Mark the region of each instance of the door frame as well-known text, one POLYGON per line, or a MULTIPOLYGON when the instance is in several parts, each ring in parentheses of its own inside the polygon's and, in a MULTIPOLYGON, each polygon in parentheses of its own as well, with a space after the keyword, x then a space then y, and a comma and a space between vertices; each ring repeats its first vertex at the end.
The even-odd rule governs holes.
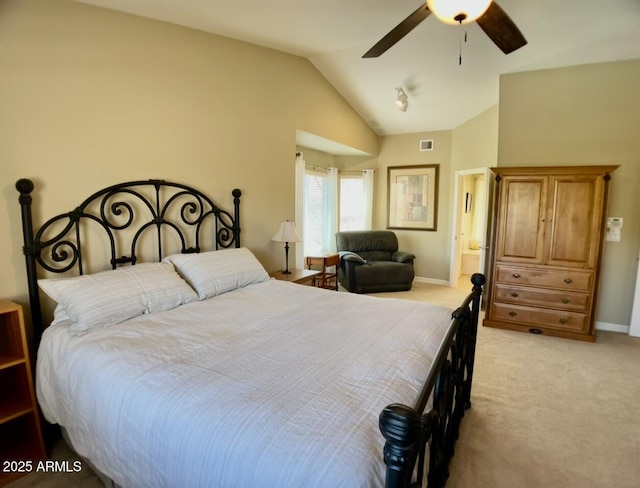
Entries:
POLYGON ((489 208, 491 184, 491 177, 492 173, 489 166, 471 169, 455 171, 454 180, 453 206, 450 260, 449 287, 458 287, 459 271, 461 267, 462 251, 460 247, 461 239, 458 238, 461 232, 461 209, 463 208, 465 195, 460 190, 464 176, 479 175, 485 176, 485 206, 486 210, 482 224, 482 232, 483 240, 480 246, 480 255, 479 264, 477 272, 484 273, 487 256, 488 246, 486 241, 487 235, 488 216, 491 209, 489 208))
POLYGON ((633 302, 631 319, 629 331, 629 335, 637 337, 640 337, 640 256, 638 262, 637 276, 636 281, 634 298, 633 302))

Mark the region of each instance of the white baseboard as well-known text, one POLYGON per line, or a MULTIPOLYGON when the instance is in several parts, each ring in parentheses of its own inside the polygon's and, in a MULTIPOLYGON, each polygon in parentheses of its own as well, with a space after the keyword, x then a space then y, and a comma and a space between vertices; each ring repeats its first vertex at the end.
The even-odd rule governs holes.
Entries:
POLYGON ((630 326, 628 325, 615 324, 602 322, 596 322, 595 326, 597 330, 609 331, 618 332, 629 334, 630 326))
POLYGON ((415 276, 414 281, 424 283, 433 284, 437 285, 450 286, 450 284, 448 280, 443 280, 430 278, 420 277, 416 277, 415 276))

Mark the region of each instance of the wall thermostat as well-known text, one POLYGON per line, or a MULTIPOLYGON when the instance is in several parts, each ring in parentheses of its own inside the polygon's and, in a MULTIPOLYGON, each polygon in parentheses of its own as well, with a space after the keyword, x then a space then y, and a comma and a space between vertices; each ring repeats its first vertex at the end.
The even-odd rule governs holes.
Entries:
POLYGON ((606 241, 619 242, 621 239, 621 230, 623 226, 623 218, 611 217, 607 218, 606 237, 606 241))

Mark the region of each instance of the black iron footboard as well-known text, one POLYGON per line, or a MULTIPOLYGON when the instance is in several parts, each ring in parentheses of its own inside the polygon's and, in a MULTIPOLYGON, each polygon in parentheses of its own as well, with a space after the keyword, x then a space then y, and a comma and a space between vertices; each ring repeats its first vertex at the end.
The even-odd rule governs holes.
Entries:
POLYGON ((470 399, 472 383, 478 319, 482 289, 486 278, 481 274, 474 274, 471 279, 473 290, 460 307, 452 315, 451 325, 413 407, 400 404, 391 404, 382 411, 379 420, 380 429, 387 442, 384 448, 384 459, 387 466, 386 488, 422 487, 425 474, 425 462, 428 444, 429 456, 427 478, 427 487, 432 488, 444 487, 449 475, 449 463, 454 454, 454 446, 459 434, 460 423, 466 411, 471 405, 470 399), (429 410, 425 412, 430 398, 432 402, 429 410))

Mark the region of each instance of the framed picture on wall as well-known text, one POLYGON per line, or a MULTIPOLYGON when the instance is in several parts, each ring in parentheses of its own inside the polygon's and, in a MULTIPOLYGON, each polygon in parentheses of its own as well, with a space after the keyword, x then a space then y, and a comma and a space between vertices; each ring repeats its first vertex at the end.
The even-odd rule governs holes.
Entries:
POLYGON ((438 191, 439 165, 417 165, 415 166, 402 166, 388 167, 387 179, 388 185, 388 224, 387 228, 392 229, 437 231, 437 213, 438 191))

